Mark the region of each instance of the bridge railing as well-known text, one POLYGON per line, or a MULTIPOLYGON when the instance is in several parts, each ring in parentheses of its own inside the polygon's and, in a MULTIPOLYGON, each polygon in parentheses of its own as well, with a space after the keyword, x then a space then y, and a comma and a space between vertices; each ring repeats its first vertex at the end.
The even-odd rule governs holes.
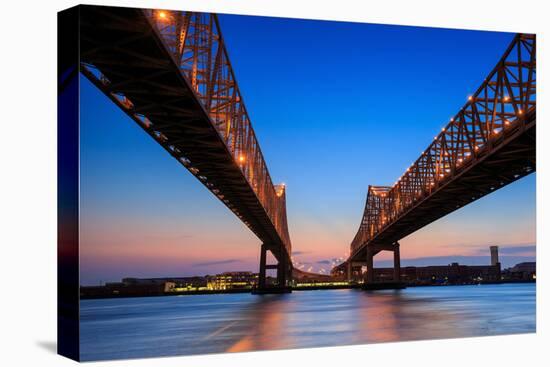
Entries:
MULTIPOLYGON (((219 135, 224 142, 235 163, 241 170, 275 227, 289 254, 292 249, 287 225, 284 184, 275 186, 272 180, 255 134, 232 68, 220 29, 217 16, 209 13, 161 10, 146 10, 146 15, 179 66, 182 73, 206 112, 219 135)), ((193 163, 185 159, 182 163, 188 167, 192 167, 193 163)), ((224 201, 223 193, 217 193, 215 188, 211 190, 224 201)))
MULTIPOLYGON (((506 137, 525 126, 536 107, 536 42, 535 35, 525 34, 517 34, 498 63, 481 85, 468 99, 466 103, 434 139, 428 147, 391 187, 369 187, 365 209, 360 227, 351 244, 351 254, 357 250, 419 202, 429 196, 491 149, 504 141, 506 137)), ((534 167, 526 167, 527 171, 534 167)))

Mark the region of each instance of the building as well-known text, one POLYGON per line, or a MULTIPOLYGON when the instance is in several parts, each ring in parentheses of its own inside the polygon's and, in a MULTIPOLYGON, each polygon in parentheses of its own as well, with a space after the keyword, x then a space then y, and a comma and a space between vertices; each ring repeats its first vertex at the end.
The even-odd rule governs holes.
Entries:
POLYGON ((166 290, 166 292, 173 291, 200 290, 205 290, 207 286, 207 282, 206 277, 196 276, 190 277, 177 277, 155 278, 123 278, 121 282, 129 286, 138 286, 160 284, 173 284, 172 288, 166 290))
POLYGON ((116 282, 106 283, 105 286, 80 287, 80 295, 84 298, 94 298, 105 297, 122 296, 126 297, 133 296, 149 296, 162 295, 173 290, 176 284, 173 282, 167 281, 123 282, 116 282))
MULTIPOLYGON (((478 265, 474 266, 466 265, 461 265, 456 262, 448 265, 444 265, 417 267, 413 266, 401 267, 401 281, 413 285, 444 284, 468 284, 484 282, 496 282, 502 280, 501 267, 498 257, 498 246, 490 246, 491 258, 491 265, 478 265)), ((394 273, 394 267, 389 268, 374 268, 374 280, 382 282, 387 281, 393 281, 394 273)), ((344 263, 331 270, 331 275, 336 278, 338 277, 347 276, 347 264, 344 263)), ((353 280, 364 280, 364 275, 362 267, 353 267, 351 274, 353 280)))
POLYGON ((498 252, 498 246, 490 246, 491 261, 491 265, 494 266, 495 266, 499 263, 498 252))
MULTIPOLYGON (((501 280, 501 273, 500 264, 475 266, 461 265, 457 263, 453 263, 448 265, 419 267, 410 266, 401 268, 401 280, 406 283, 418 285, 431 284, 469 284, 483 282, 495 282, 501 280)), ((375 268, 374 279, 378 281, 392 281, 394 272, 392 268, 375 268)))
POLYGON ((320 283, 323 284, 333 282, 336 280, 334 276, 327 274, 323 274, 307 272, 296 268, 294 268, 292 273, 294 282, 298 284, 316 284, 320 283))
POLYGON ((207 276, 207 288, 210 290, 220 290, 243 289, 251 289, 255 287, 258 281, 258 274, 246 271, 239 272, 226 272, 219 274, 211 276, 207 276))
POLYGON ((525 262, 514 265, 516 266, 503 270, 503 279, 510 281, 531 281, 536 279, 536 262, 525 262))

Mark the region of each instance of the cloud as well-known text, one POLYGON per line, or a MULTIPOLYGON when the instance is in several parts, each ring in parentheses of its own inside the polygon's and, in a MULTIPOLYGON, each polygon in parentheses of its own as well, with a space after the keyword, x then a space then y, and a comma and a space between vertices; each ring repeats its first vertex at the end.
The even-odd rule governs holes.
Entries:
POLYGON ((315 263, 319 264, 331 264, 331 261, 329 260, 320 260, 315 263))
MULTIPOLYGON (((410 266, 423 266, 446 265, 456 262, 462 265, 490 265, 490 256, 465 256, 458 255, 454 256, 441 256, 425 257, 406 259, 401 259, 401 267, 410 266)), ((506 268, 511 267, 519 263, 524 262, 536 261, 535 256, 503 255, 505 256, 499 256, 499 260, 503 269, 506 268)), ((393 260, 386 260, 376 261, 375 259, 375 267, 393 267, 393 260)))
POLYGON ((311 252, 309 251, 293 251, 292 253, 293 257, 295 255, 301 255, 306 254, 311 252))
POLYGON ((529 253, 534 255, 536 252, 536 245, 529 245, 527 246, 499 246, 499 253, 502 254, 522 254, 529 253))
POLYGON ((494 245, 499 247, 499 253, 513 254, 526 253, 530 252, 534 254, 537 245, 533 242, 525 242, 521 243, 506 243, 502 244, 496 243, 472 244, 459 243, 447 244, 442 244, 437 247, 453 250, 457 250, 461 252, 468 251, 470 255, 489 255, 490 251, 489 247, 494 245))
MULTIPOLYGON (((500 255, 518 255, 531 256, 535 256, 536 250, 536 245, 532 244, 506 244, 504 245, 498 245, 500 255)), ((478 247, 474 252, 473 255, 484 255, 489 256, 490 252, 488 246, 478 247)))
POLYGON ((186 242, 183 240, 189 239, 194 237, 195 236, 189 234, 175 235, 152 234, 151 234, 148 235, 142 236, 149 241, 160 242, 158 241, 169 242, 186 242))
POLYGON ((195 267, 200 266, 207 266, 218 265, 229 264, 234 263, 241 262, 241 260, 235 259, 229 259, 225 260, 213 261, 207 262, 205 262, 195 263, 191 265, 195 267))

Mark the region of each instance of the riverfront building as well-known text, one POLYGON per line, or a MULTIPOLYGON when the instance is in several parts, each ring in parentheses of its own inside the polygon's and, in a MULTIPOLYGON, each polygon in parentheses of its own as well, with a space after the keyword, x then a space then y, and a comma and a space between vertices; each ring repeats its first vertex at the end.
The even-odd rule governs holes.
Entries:
POLYGON ((244 289, 251 289, 255 287, 258 281, 258 274, 246 271, 242 271, 240 272, 226 272, 212 276, 207 276, 207 288, 210 290, 221 290, 244 289))
POLYGON ((515 265, 514 267, 503 270, 502 276, 504 280, 515 281, 528 281, 536 279, 536 262, 523 262, 515 265))
MULTIPOLYGON (((456 284, 467 284, 485 281, 493 282, 501 280, 501 269, 498 257, 498 246, 490 246, 491 260, 491 265, 472 266, 464 265, 460 265, 456 262, 448 265, 440 265, 419 267, 411 266, 400 268, 400 281, 413 285, 418 285, 439 283, 456 284)), ((331 275, 336 278, 346 279, 349 275, 351 281, 358 281, 360 282, 365 280, 365 268, 361 263, 348 269, 347 263, 343 263, 335 267, 331 270, 331 275)), ((373 268, 373 281, 394 281, 395 272, 393 267, 391 268, 373 268)))
MULTIPOLYGON (((419 285, 444 283, 449 284, 467 284, 479 282, 493 282, 501 280, 501 275, 500 262, 495 265, 487 265, 475 266, 461 265, 457 263, 453 263, 449 265, 439 266, 413 267, 401 267, 401 280, 406 283, 419 285)), ((374 270, 374 279, 380 281, 392 281, 394 272, 393 268, 378 268, 374 270)))

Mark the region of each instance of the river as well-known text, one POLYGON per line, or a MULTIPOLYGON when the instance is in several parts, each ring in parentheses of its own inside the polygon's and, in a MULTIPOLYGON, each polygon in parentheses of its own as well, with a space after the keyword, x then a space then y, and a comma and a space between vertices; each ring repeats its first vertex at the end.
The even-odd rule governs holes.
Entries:
POLYGON ((96 360, 152 357, 196 354, 329 346, 427 339, 481 336, 536 332, 536 308, 535 283, 468 286, 414 287, 403 290, 391 290, 367 292, 358 289, 302 291, 278 295, 229 294, 81 300, 81 360, 96 360))

